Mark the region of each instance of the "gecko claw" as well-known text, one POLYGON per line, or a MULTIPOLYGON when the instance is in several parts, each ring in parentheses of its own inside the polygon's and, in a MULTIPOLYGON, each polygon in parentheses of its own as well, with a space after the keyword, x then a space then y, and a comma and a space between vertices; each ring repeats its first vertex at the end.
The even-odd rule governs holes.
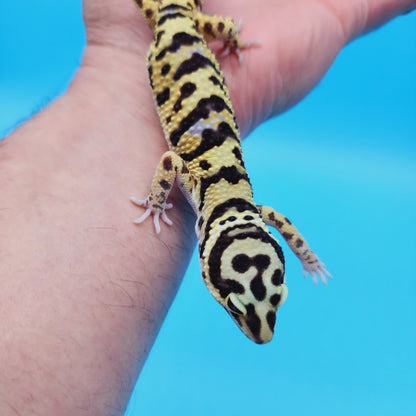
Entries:
POLYGON ((312 280, 314 284, 318 283, 317 277, 318 275, 320 279, 323 283, 325 285, 327 284, 327 280, 326 277, 331 278, 332 278, 332 275, 327 271, 325 266, 323 262, 318 261, 311 265, 309 265, 303 264, 303 277, 306 278, 308 273, 311 275, 312 280))
POLYGON ((159 219, 161 218, 164 222, 170 226, 174 223, 169 219, 165 211, 165 210, 173 208, 173 203, 166 203, 163 210, 157 210, 149 206, 147 199, 143 200, 138 199, 134 197, 130 197, 131 201, 136 205, 143 207, 146 207, 146 211, 144 212, 142 216, 135 220, 134 221, 135 224, 139 224, 143 222, 151 215, 153 215, 153 221, 155 229, 156 234, 159 234, 161 231, 160 223, 159 219))

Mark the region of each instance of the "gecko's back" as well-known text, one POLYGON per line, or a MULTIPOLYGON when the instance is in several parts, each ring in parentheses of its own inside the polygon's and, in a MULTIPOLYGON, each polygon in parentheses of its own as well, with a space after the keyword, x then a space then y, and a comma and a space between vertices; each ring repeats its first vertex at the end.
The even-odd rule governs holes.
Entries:
POLYGON ((239 133, 222 72, 214 54, 209 48, 203 37, 199 32, 194 17, 194 11, 189 2, 181 1, 166 1, 156 14, 154 39, 148 55, 148 71, 157 107, 166 138, 172 150, 182 158, 195 181, 192 192, 193 205, 197 212, 211 211, 205 203, 211 200, 207 194, 214 192, 211 185, 218 183, 220 178, 227 179, 234 185, 216 192, 216 200, 220 199, 224 201, 237 194, 251 200, 251 189, 242 159, 241 153, 239 133))

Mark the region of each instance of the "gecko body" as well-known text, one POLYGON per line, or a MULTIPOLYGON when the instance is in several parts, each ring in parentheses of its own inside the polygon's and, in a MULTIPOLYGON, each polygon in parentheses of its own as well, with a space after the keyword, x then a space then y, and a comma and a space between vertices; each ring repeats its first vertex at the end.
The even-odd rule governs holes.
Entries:
POLYGON ((246 47, 239 39, 237 27, 232 19, 206 15, 201 10, 203 1, 199 0, 135 0, 143 17, 155 33, 148 55, 147 66, 150 83, 165 136, 170 149, 162 156, 153 179, 150 193, 145 200, 131 198, 135 204, 145 207, 146 211, 135 223, 141 223, 152 214, 156 231, 160 232, 159 218, 171 225, 165 211, 172 206, 166 202, 175 179, 197 215, 196 232, 199 242, 198 250, 203 280, 213 296, 226 310, 242 331, 253 341, 260 344, 270 341, 274 331, 277 309, 286 300, 285 263, 282 249, 266 225, 271 225, 279 231, 302 262, 305 272, 315 273, 325 281, 324 273, 329 275, 324 266, 309 248, 306 242, 289 220, 271 208, 254 204, 251 185, 243 161, 238 128, 222 71, 214 54, 207 45, 208 40, 223 40, 226 47, 236 50, 246 47))

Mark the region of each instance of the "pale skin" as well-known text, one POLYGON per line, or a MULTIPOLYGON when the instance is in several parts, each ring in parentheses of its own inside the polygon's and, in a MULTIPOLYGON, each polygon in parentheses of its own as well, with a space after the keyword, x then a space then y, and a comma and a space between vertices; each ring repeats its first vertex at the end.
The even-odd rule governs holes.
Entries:
MULTIPOLYGON (((145 68, 145 56, 152 36, 131 0, 84 0, 84 13, 88 44, 81 67, 66 93, 0 143, 0 334, 0 415, 122 415, 142 366, 181 281, 194 245, 194 216, 181 194, 175 190, 169 200, 175 205, 168 213, 174 224, 171 228, 164 223, 161 235, 156 235, 150 221, 137 227, 131 222, 142 213, 129 201, 130 195, 146 195, 159 158, 167 148, 153 103, 145 68)), ((222 1, 207 0, 204 11, 243 19, 242 41, 261 40, 262 44, 245 51, 242 66, 234 56, 221 59, 241 131, 245 135, 266 118, 287 110, 308 93, 322 77, 339 51, 346 43, 416 6, 415 0, 295 0, 222 1)))

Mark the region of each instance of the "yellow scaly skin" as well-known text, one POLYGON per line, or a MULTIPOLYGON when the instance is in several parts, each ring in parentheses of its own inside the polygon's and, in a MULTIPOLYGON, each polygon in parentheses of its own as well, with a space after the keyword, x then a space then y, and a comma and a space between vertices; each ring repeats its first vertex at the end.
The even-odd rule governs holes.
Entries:
POLYGON ((276 227, 303 264, 304 273, 310 272, 316 283, 315 272, 325 282, 324 274, 329 275, 324 266, 309 248, 306 242, 289 220, 271 208, 253 203, 252 190, 242 157, 239 132, 221 68, 206 42, 215 39, 224 41, 226 47, 236 51, 247 46, 240 42, 237 28, 232 19, 202 14, 202 0, 135 0, 143 17, 154 32, 154 39, 148 54, 147 67, 157 109, 170 150, 163 155, 154 175, 149 196, 144 200, 132 198, 133 202, 147 209, 135 223, 142 223, 148 216, 153 215, 156 232, 160 232, 159 218, 171 225, 165 210, 172 207, 166 201, 175 179, 197 214, 196 231, 199 241, 199 255, 203 280, 214 298, 222 305, 244 333, 257 344, 271 341, 274 331, 277 309, 286 299, 284 255, 280 246, 265 224, 276 227))

